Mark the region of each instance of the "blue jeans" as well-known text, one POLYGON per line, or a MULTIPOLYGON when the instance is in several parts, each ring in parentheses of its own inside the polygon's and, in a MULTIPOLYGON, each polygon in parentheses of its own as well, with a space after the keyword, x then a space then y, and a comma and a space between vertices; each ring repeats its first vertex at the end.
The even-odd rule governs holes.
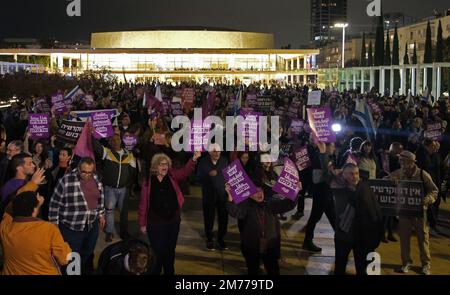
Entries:
POLYGON ((65 241, 68 243, 72 250, 72 252, 76 252, 80 254, 81 262, 81 268, 82 274, 86 274, 86 272, 93 271, 93 256, 99 233, 99 222, 97 219, 91 226, 87 227, 82 231, 74 231, 67 226, 60 223, 59 226, 60 231, 65 241))
MULTIPOLYGON (((115 218, 114 217, 114 212, 117 205, 120 213, 122 213, 124 201, 127 195, 127 187, 119 188, 114 188, 105 186, 105 197, 106 219, 106 230, 105 228, 106 233, 111 233, 111 234, 115 232, 114 222, 115 218)), ((121 214, 121 226, 123 222, 121 214)), ((121 228, 121 233, 125 230, 121 228)))

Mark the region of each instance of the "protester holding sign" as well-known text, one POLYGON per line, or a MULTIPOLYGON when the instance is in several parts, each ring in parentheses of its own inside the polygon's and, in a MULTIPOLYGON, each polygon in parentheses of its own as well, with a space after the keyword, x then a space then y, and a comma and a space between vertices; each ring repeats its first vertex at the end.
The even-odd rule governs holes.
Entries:
POLYGON ((333 196, 336 216, 335 231, 335 274, 340 275, 345 275, 349 255, 352 249, 355 261, 356 271, 358 275, 366 275, 368 262, 367 257, 369 253, 374 252, 380 243, 383 232, 382 215, 376 197, 368 185, 360 181, 358 168, 355 164, 349 163, 344 165, 340 174, 328 165, 328 157, 325 143, 319 142, 318 146, 320 153, 320 160, 324 175, 331 187, 333 196))
MULTIPOLYGON (((400 217, 399 224, 399 229, 402 266, 400 272, 407 273, 412 264, 412 260, 410 256, 410 241, 412 230, 412 228, 415 228, 419 245, 420 254, 422 265, 422 273, 426 275, 430 274, 431 268, 431 257, 429 247, 429 229, 426 220, 426 213, 423 217, 400 217)), ((389 179, 398 181, 405 180, 422 181, 425 190, 424 205, 424 212, 426 212, 428 206, 434 203, 437 197, 438 189, 427 172, 417 167, 416 160, 416 156, 412 153, 408 151, 403 151, 400 155, 400 169, 393 172, 389 175, 389 179)))
POLYGON ((238 205, 233 202, 230 186, 226 188, 228 196, 227 211, 233 217, 242 220, 242 228, 240 233, 241 243, 241 251, 245 259, 249 275, 258 275, 261 259, 264 264, 267 275, 279 275, 280 273, 278 260, 280 252, 280 225, 276 215, 291 211, 297 204, 289 199, 283 199, 273 198, 267 199, 262 188, 263 184, 262 179, 255 179, 254 182, 258 189, 257 193, 253 194, 249 198, 238 205))
POLYGON ((218 217, 217 249, 224 250, 227 248, 224 238, 227 232, 228 222, 228 215, 226 211, 226 201, 225 182, 223 174, 223 170, 227 167, 228 163, 227 159, 221 155, 221 148, 216 144, 210 145, 210 150, 208 155, 200 160, 199 163, 196 176, 197 180, 202 186, 202 199, 204 223, 204 228, 206 240, 206 248, 211 251, 215 250, 215 247, 213 237, 213 230, 215 219, 216 210, 217 211, 218 217))

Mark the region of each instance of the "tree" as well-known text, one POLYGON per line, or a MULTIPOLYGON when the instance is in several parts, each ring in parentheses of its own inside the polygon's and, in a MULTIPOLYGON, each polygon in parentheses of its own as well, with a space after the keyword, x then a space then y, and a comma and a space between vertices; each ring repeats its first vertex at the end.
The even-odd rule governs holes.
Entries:
MULTIPOLYGON (((426 35, 425 48, 424 57, 424 61, 422 61, 426 64, 432 63, 433 62, 432 55, 432 49, 431 30, 431 26, 429 20, 427 23, 426 35)), ((432 69, 428 67, 427 72, 427 78, 426 85, 429 91, 433 90, 432 89, 432 69)))
POLYGON ((431 26, 429 20, 427 24, 426 35, 425 47, 424 58, 424 63, 432 63, 432 49, 431 30, 431 26))
POLYGON ((365 67, 367 65, 366 52, 366 45, 365 38, 365 34, 363 31, 362 43, 361 48, 361 52, 360 65, 361 67, 365 67))
POLYGON ((417 53, 416 44, 414 41, 414 47, 413 51, 412 64, 415 65, 417 64, 417 53))
POLYGON ((442 25, 440 19, 439 22, 437 36, 436 51, 435 58, 435 62, 443 62, 444 60, 443 53, 444 49, 442 25))
POLYGON ((405 52, 403 60, 403 64, 406 65, 410 64, 409 63, 408 47, 408 45, 406 42, 405 47, 405 52))
POLYGON ((384 64, 384 29, 383 12, 379 17, 376 32, 375 48, 374 59, 374 65, 376 66, 380 66, 384 64))
POLYGON ((368 66, 372 66, 374 65, 373 60, 373 52, 372 41, 370 41, 369 44, 368 60, 368 66))
MULTIPOLYGON (((392 65, 398 65, 400 64, 399 59, 399 40, 398 35, 397 26, 395 26, 393 43, 392 56, 392 65)), ((396 90, 400 88, 400 72, 398 69, 394 69, 394 89, 396 90)))
POLYGON ((392 63, 391 55, 390 42, 390 32, 388 28, 387 32, 385 48, 384 65, 391 65, 392 63))

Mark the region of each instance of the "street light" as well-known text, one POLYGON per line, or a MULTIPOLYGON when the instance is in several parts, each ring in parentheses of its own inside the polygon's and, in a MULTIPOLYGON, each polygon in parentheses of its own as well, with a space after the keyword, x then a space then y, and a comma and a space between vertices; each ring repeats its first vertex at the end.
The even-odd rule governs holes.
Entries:
POLYGON ((345 30, 348 26, 350 24, 346 23, 337 23, 333 26, 337 28, 342 28, 343 32, 342 45, 342 68, 346 67, 345 66, 345 30))

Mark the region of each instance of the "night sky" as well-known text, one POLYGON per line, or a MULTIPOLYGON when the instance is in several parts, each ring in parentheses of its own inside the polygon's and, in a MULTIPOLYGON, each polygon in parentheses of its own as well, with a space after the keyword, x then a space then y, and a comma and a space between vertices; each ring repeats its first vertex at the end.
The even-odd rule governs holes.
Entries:
MULTIPOLYGON (((308 44, 310 37, 310 0, 158 0, 82 0, 82 17, 68 17, 66 13, 66 7, 70 0, 1 0, 0 9, 0 38, 9 37, 21 37, 38 38, 53 37, 59 40, 70 41, 84 40, 90 42, 90 32, 129 30, 149 28, 157 26, 200 26, 226 28, 238 30, 274 33, 277 47, 291 43, 293 48, 298 48, 303 44, 308 44)), ((449 0, 406 0, 388 1, 384 0, 382 9, 386 12, 402 12, 410 16, 418 18, 432 15, 435 8, 440 10, 450 8, 449 0)), ((348 0, 348 14, 350 26, 350 33, 370 31, 374 20, 365 14, 368 0, 348 0)))

